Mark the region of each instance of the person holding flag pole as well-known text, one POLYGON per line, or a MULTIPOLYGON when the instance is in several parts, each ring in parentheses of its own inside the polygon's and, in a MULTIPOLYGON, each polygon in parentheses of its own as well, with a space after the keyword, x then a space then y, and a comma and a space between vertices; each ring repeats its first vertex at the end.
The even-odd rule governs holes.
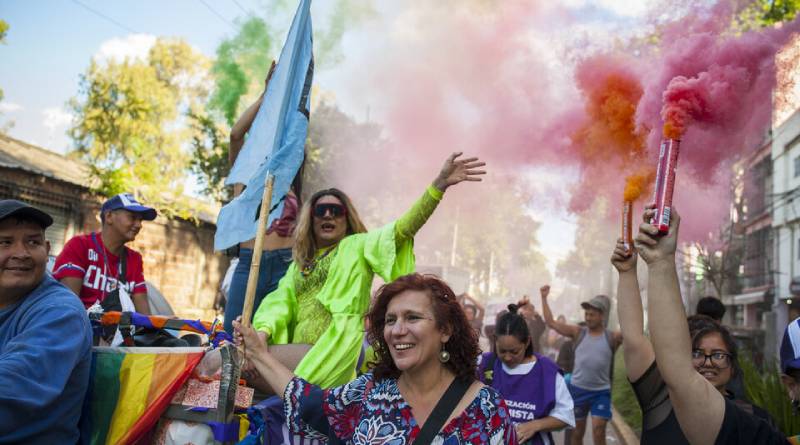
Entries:
POLYGON ((459 159, 462 153, 453 153, 446 160, 439 174, 412 207, 397 220, 375 230, 367 231, 349 197, 337 188, 318 191, 307 200, 300 211, 292 263, 275 291, 265 297, 254 316, 253 325, 265 341, 274 344, 304 344, 313 345, 294 370, 295 374, 324 388, 342 385, 354 378, 363 338, 363 318, 368 309, 373 278, 376 273, 387 282, 414 271, 413 237, 432 214, 447 188, 465 181, 480 181, 485 163, 474 157, 459 159))
MULTIPOLYGON (((298 198, 301 192, 302 166, 284 199, 282 212, 279 218, 275 219, 267 229, 264 236, 260 255, 255 255, 255 240, 249 240, 238 244, 237 253, 238 261, 232 263, 233 269, 230 273, 230 282, 224 308, 224 328, 229 333, 233 333, 232 321, 242 314, 247 286, 251 270, 257 271, 255 284, 254 305, 258 306, 265 295, 273 291, 285 273, 292 258, 293 234, 299 205, 298 198)), ((271 78, 276 67, 275 61, 273 61, 265 81, 265 90, 256 102, 249 106, 231 129, 229 157, 232 166, 234 164, 245 141, 245 136, 250 130, 257 113, 262 103, 271 78)), ((241 193, 244 185, 237 182, 234 186, 234 198, 241 193)), ((264 202, 271 198, 271 194, 261 197, 264 202)), ((245 317, 248 322, 252 319, 245 317)))
MULTIPOLYGON (((304 147, 308 124, 310 90, 313 77, 313 63, 310 0, 301 0, 291 26, 278 63, 271 66, 265 83, 265 91, 257 102, 249 107, 234 127, 231 134, 231 159, 234 163, 225 184, 234 186, 235 198, 220 211, 215 238, 215 250, 222 250, 239 245, 240 259, 231 287, 231 297, 226 305, 225 330, 232 331, 231 322, 240 314, 252 314, 253 303, 275 288, 291 259, 291 232, 296 214, 297 200, 290 190, 304 159, 304 147), (267 274, 261 273, 262 256, 267 258, 267 274), (265 227, 277 230, 269 237, 263 238, 265 227), (248 186, 240 194, 242 183, 248 186), (261 290, 260 295, 255 296, 256 289, 261 290), (265 275, 276 275, 270 279, 265 275)), ((251 321, 247 315, 246 324, 251 321)))

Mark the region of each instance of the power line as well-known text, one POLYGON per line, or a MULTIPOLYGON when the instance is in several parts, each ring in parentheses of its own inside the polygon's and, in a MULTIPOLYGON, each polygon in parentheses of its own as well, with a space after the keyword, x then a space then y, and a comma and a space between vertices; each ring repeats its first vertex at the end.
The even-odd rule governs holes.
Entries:
POLYGON ((78 0, 71 0, 76 4, 82 7, 96 15, 125 30, 131 33, 137 34, 138 32, 129 27, 110 17, 92 8, 78 0))
POLYGON ((235 26, 217 11, 213 8, 204 0, 200 0, 200 2, 206 6, 206 8, 228 25, 232 28, 236 29, 235 28, 235 26))
POLYGON ((252 12, 247 10, 236 0, 232 0, 235 5, 240 9, 247 15, 251 15, 252 13, 252 12))

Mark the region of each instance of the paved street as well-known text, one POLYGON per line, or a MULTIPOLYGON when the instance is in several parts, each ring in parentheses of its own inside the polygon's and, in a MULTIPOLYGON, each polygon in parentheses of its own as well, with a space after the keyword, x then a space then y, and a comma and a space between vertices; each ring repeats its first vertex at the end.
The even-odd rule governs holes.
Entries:
MULTIPOLYGON (((606 433, 606 445, 617 445, 621 444, 617 437, 616 432, 609 422, 606 433)), ((563 431, 552 434, 556 445, 564 445, 564 441, 563 437, 564 435, 563 431)), ((587 430, 584 439, 584 445, 593 445, 593 441, 591 436, 590 427, 587 426, 587 430)))

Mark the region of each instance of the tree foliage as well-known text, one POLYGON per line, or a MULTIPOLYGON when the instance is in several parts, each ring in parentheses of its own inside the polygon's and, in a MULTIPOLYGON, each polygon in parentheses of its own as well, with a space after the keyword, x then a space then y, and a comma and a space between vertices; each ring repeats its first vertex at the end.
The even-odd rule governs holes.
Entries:
POLYGON ((774 362, 765 363, 762 370, 758 368, 752 359, 756 351, 740 351, 739 358, 746 394, 750 401, 768 412, 774 420, 777 426, 788 438, 800 434, 800 416, 797 416, 792 407, 791 401, 781 381, 780 372, 774 362))
POLYGON ((772 26, 778 23, 794 20, 800 7, 800 0, 754 0, 740 11, 735 18, 735 27, 743 31, 763 27, 772 26))
POLYGON ((192 156, 190 160, 191 169, 196 174, 205 194, 217 201, 223 202, 231 199, 231 189, 223 184, 230 170, 228 158, 229 144, 227 129, 218 124, 210 115, 200 112, 190 112, 189 117, 193 130, 191 145, 192 149, 192 156))
MULTIPOLYGON (((9 29, 9 25, 5 20, 0 19, 0 44, 6 44, 6 37, 9 29)), ((13 126, 13 122, 9 122, 0 127, 0 131, 3 132, 7 131, 8 127, 13 126)), ((4 100, 4 92, 2 88, 0 88, 0 101, 4 100)))
POLYGON ((185 113, 200 106, 208 95, 205 75, 209 62, 183 41, 159 38, 150 50, 146 60, 133 59, 100 61, 92 60, 87 70, 81 77, 78 96, 69 101, 75 117, 69 133, 75 147, 74 154, 88 163, 98 192, 108 196, 125 191, 136 193, 168 214, 188 215, 188 210, 183 194, 183 186, 189 164, 189 155, 185 149, 190 136, 183 123, 185 113))
MULTIPOLYGON (((514 185, 514 178, 495 171, 484 182, 464 184, 447 191, 448 197, 439 204, 435 213, 415 238, 417 265, 453 267, 470 272, 471 295, 483 300, 497 297, 507 298, 531 292, 551 279, 537 239, 540 224, 527 212, 529 197, 514 185), (474 212, 471 205, 464 205, 465 199, 472 203, 491 203, 474 212)), ((312 111, 310 124, 304 180, 304 197, 317 190, 333 187, 342 188, 356 203, 359 214, 369 228, 380 227, 398 217, 422 194, 444 160, 437 155, 434 159, 412 156, 384 136, 382 126, 368 122, 358 122, 329 102, 323 101, 312 111)))

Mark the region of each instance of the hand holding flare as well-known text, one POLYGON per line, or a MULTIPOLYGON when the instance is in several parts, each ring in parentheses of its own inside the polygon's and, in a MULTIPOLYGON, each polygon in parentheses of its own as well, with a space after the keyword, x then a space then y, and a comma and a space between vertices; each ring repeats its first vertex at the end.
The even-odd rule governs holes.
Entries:
POLYGON ((621 236, 622 242, 626 251, 630 252, 633 245, 632 229, 633 225, 632 212, 633 214, 633 202, 637 200, 644 191, 646 186, 652 179, 652 173, 644 173, 632 174, 626 178, 626 183, 624 193, 624 198, 622 210, 622 215, 621 236))

